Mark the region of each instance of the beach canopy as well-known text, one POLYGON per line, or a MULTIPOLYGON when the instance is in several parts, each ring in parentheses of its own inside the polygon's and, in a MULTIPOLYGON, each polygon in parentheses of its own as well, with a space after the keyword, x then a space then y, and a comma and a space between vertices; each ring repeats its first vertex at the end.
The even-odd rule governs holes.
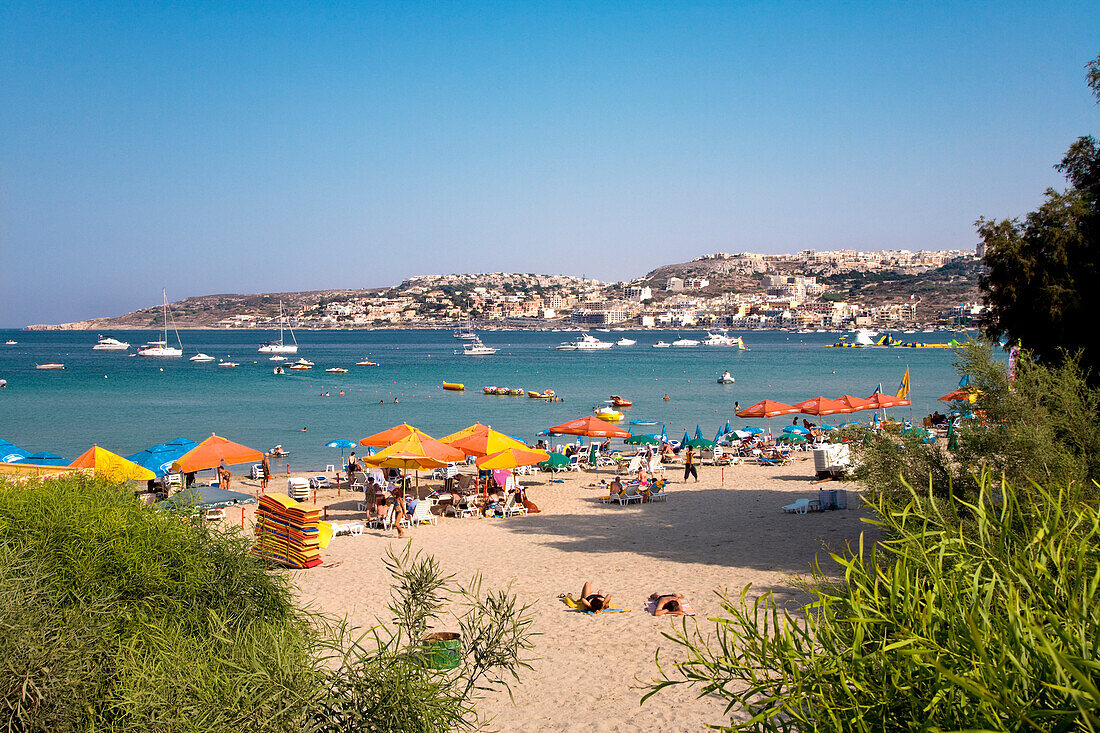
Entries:
POLYGON ((686 441, 686 445, 696 449, 701 448, 714 448, 715 442, 702 437, 696 437, 686 441))
POLYGON ((758 435, 763 433, 764 431, 763 429, 756 426, 750 426, 743 428, 741 432, 749 433, 751 435, 758 435))
POLYGON ((172 463, 170 468, 172 472, 190 473, 205 469, 217 467, 224 461, 227 465, 231 465, 262 460, 264 454, 260 451, 248 447, 213 434, 172 463))
POLYGON ((783 403, 765 399, 755 404, 736 412, 736 416, 743 418, 767 418, 798 413, 800 410, 796 407, 783 403))
POLYGON ((365 458, 365 462, 373 466, 395 468, 414 468, 418 470, 445 466, 449 462, 465 460, 465 454, 460 450, 434 439, 419 430, 396 442, 373 456, 365 458), (424 459, 420 465, 415 465, 418 459, 424 459))
POLYGON ((508 448, 500 451, 477 459, 476 464, 481 470, 500 469, 512 469, 522 466, 534 465, 549 460, 549 454, 543 450, 535 450, 523 448, 508 448))
POLYGON ((172 463, 197 445, 195 441, 182 438, 177 438, 172 441, 155 445, 125 457, 128 460, 153 472, 158 478, 168 474, 172 463))
POLYGON ((491 428, 476 421, 475 423, 463 429, 439 439, 442 443, 450 444, 457 440, 467 437, 471 435, 489 430, 491 428))
POLYGON ((337 448, 344 449, 357 446, 355 442, 348 439, 340 438, 326 443, 325 447, 332 448, 337 448))
POLYGON ((67 459, 47 451, 27 455, 9 462, 32 465, 62 467, 69 467, 70 463, 67 459))
POLYGON ((423 431, 406 423, 403 423, 386 430, 364 438, 359 441, 359 446, 388 447, 413 434, 427 435, 423 431))
POLYGON ((627 438, 631 436, 630 432, 602 420, 594 416, 591 415, 575 419, 549 429, 550 434, 561 434, 594 437, 627 438))
POLYGON ((867 399, 845 394, 840 396, 836 401, 841 403, 849 408, 848 412, 854 412, 875 408, 871 401, 867 399))
POLYGON ((94 445, 71 463, 69 467, 92 469, 97 476, 114 481, 132 480, 137 481, 148 481, 157 478, 156 474, 151 470, 101 447, 94 445))
POLYGON ((30 452, 13 444, 6 440, 0 438, 0 462, 15 462, 25 457, 30 455, 30 452))
POLYGON ((907 406, 911 404, 910 400, 878 392, 868 397, 868 401, 873 405, 873 409, 883 409, 903 406, 907 406))
POLYGON ((794 434, 799 434, 804 435, 809 434, 810 431, 804 427, 797 425, 790 425, 783 428, 783 433, 794 434))
POLYGON ((807 439, 804 435, 793 433, 786 433, 776 438, 776 442, 799 443, 806 443, 807 439))
POLYGON ((216 487, 194 485, 184 490, 163 501, 158 502, 157 506, 165 509, 173 508, 177 509, 190 508, 196 512, 217 508, 224 508, 236 505, 255 504, 257 500, 249 494, 227 490, 216 487))
POLYGON ((851 408, 838 400, 829 399, 822 396, 818 396, 798 403, 794 406, 803 414, 818 416, 824 416, 850 412, 851 408))
POLYGON ((507 449, 527 450, 527 446, 522 442, 492 429, 485 427, 466 436, 455 440, 450 443, 451 447, 461 450, 465 455, 484 456, 498 453, 507 449))

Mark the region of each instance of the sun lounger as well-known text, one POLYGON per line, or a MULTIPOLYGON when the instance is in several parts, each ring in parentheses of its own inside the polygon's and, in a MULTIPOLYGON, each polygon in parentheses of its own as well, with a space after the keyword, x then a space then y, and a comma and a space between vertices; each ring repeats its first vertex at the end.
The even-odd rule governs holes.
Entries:
POLYGON ((665 491, 663 486, 657 487, 655 485, 656 490, 651 492, 648 500, 652 502, 659 501, 667 501, 669 493, 665 491))
POLYGON ((633 502, 636 503, 641 503, 643 498, 638 489, 638 485, 631 484, 626 486, 623 493, 618 498, 620 505, 626 505, 633 502))
POLYGON ((438 520, 435 514, 431 513, 431 509, 435 504, 435 499, 424 499, 418 501, 409 520, 410 525, 415 525, 427 523, 432 524, 438 524, 438 520))
MULTIPOLYGON (((696 616, 696 611, 690 602, 683 598, 679 599, 681 611, 677 612, 672 612, 662 615, 677 616, 685 615, 688 616, 696 616)), ((644 608, 649 615, 654 615, 657 602, 656 600, 648 600, 644 608)))
POLYGON ((786 505, 782 507, 783 511, 788 513, 805 514, 809 511, 809 500, 805 498, 801 498, 792 504, 786 505))

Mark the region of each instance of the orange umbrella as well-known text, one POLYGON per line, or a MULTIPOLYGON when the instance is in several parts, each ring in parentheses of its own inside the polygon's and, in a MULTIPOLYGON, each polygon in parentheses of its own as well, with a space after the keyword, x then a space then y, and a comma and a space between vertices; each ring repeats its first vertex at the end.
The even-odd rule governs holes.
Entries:
POLYGON ((549 433, 558 434, 577 435, 593 437, 628 438, 632 436, 630 432, 599 419, 592 415, 575 419, 549 429, 549 433))
POLYGON ((478 422, 463 429, 439 439, 442 443, 450 444, 457 440, 468 437, 473 434, 481 433, 490 430, 489 426, 484 425, 478 422))
POLYGON ((832 400, 822 396, 818 396, 798 403, 795 405, 801 413, 809 415, 824 416, 842 413, 847 413, 853 411, 845 404, 837 400, 832 400))
POLYGON ((234 442, 222 437, 212 434, 211 436, 183 455, 171 465, 171 471, 189 473, 218 466, 224 461, 227 465, 231 465, 262 460, 262 452, 234 442))
POLYGON ((911 404, 910 400, 882 393, 876 393, 867 398, 872 409, 883 409, 902 406, 906 406, 911 404))
POLYGON ((389 429, 364 438, 359 441, 359 445, 363 446, 384 447, 392 445, 412 434, 417 434, 426 435, 423 431, 406 423, 402 423, 389 429))
POLYGON ((465 454, 461 450, 445 444, 417 430, 417 431, 394 443, 373 456, 365 458, 365 462, 378 466, 382 465, 390 456, 412 456, 433 459, 444 464, 453 461, 460 461, 465 459, 465 454))
POLYGON ((966 401, 972 403, 976 402, 977 396, 975 392, 971 391, 969 387, 961 387, 938 399, 938 401, 966 401))
POLYGON ((550 455, 545 451, 526 449, 509 448, 498 452, 478 458, 476 462, 479 469, 487 470, 494 469, 511 469, 522 466, 532 465, 546 461, 550 455))
POLYGON ((783 403, 765 399, 749 407, 743 409, 734 414, 739 417, 746 418, 757 418, 764 417, 766 418, 797 413, 801 411, 796 407, 783 403))
POLYGON ((461 450, 468 455, 484 456, 500 452, 510 448, 523 450, 528 447, 519 441, 495 430, 488 429, 480 431, 454 441, 450 445, 461 450))
POLYGON ((842 403, 849 408, 849 412, 854 412, 869 409, 874 409, 874 407, 868 399, 856 397, 851 395, 842 395, 835 401, 842 403))

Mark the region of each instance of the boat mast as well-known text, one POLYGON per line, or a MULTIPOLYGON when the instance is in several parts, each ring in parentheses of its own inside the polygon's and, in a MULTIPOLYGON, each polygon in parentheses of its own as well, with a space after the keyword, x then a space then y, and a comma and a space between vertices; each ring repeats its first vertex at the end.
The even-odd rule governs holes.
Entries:
MULTIPOLYGON (((286 327, 290 332, 292 336, 292 340, 295 346, 297 346, 296 338, 294 334, 293 329, 289 321, 289 317, 286 317, 286 327)), ((281 328, 280 333, 280 343, 282 343, 282 320, 284 316, 282 307, 282 303, 280 300, 280 324, 281 328)))

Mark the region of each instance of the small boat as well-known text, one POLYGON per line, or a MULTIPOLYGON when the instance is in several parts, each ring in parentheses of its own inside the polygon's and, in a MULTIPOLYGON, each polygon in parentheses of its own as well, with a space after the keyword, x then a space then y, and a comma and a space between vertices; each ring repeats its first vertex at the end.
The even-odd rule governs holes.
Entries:
POLYGON ((300 358, 293 364, 308 367, 312 367, 316 365, 313 362, 303 358, 300 358))
POLYGON ((239 366, 239 363, 234 362, 230 361, 224 361, 217 364, 218 367, 223 367, 230 368, 239 366))
POLYGON ((288 367, 289 369, 299 371, 309 370, 312 369, 312 365, 301 364, 299 363, 294 363, 288 367))
POLYGON ((379 364, 375 362, 368 360, 363 360, 355 363, 356 366, 378 366, 379 364))
POLYGON ((671 346, 681 348, 694 347, 699 346, 700 342, 698 340, 681 338, 676 340, 677 341, 672 342, 671 346))
POLYGON ((708 332, 707 337, 702 343, 708 346, 723 346, 732 347, 737 344, 737 339, 731 337, 726 333, 722 332, 717 334, 708 332))
POLYGON ((278 362, 286 361, 288 359, 284 356, 278 355, 274 355, 269 357, 269 361, 278 362))
POLYGON ((329 368, 324 371, 327 373, 347 373, 348 369, 336 367, 332 368, 329 368))
POLYGON ((41 370, 63 370, 66 368, 64 364, 59 363, 47 362, 49 363, 36 364, 36 369, 41 370))
POLYGON ((623 418, 623 414, 609 406, 605 406, 596 412, 596 416, 597 418, 606 422, 618 422, 623 418))
POLYGON ((5 388, 7 385, 7 380, 5 379, 0 378, 0 388, 5 388))
POLYGON ((632 401, 625 399, 618 395, 610 395, 610 401, 611 405, 615 407, 632 407, 632 401))
POLYGON ((444 390, 455 391, 465 391, 465 386, 461 383, 455 383, 445 382, 441 385, 444 390))
POLYGON ((18 342, 14 340, 10 339, 5 342, 5 345, 17 345, 18 342))
POLYGON ((632 346, 636 344, 636 340, 631 339, 623 337, 618 342, 617 340, 616 345, 621 346, 632 346))
POLYGON ((267 452, 269 456, 282 457, 289 456, 290 452, 283 449, 281 445, 277 445, 271 449, 267 452))
POLYGON ((204 353, 201 352, 188 359, 193 362, 210 362, 215 360, 215 358, 204 353))
POLYGON ((654 344, 652 348, 669 348, 670 344, 661 340, 654 344))
POLYGON ((500 349, 486 346, 480 339, 475 336, 475 338, 464 344, 461 351, 454 351, 455 355, 475 356, 494 355, 500 349))
POLYGON ((717 384, 732 384, 736 381, 727 369, 717 380, 717 384))
POLYGON ((664 424, 660 421, 650 420, 644 420, 639 419, 635 420, 630 420, 628 424, 649 426, 652 425, 657 425, 664 424))
POLYGON ((96 345, 92 347, 94 350, 117 351, 124 351, 128 349, 130 345, 128 342, 123 342, 113 338, 100 336, 96 345))
POLYGON ((590 351, 610 349, 614 343, 600 341, 586 332, 581 331, 581 338, 571 341, 563 342, 554 349, 564 351, 590 351))
POLYGON ((280 365, 274 366, 273 373, 275 375, 285 375, 285 369, 280 365))

